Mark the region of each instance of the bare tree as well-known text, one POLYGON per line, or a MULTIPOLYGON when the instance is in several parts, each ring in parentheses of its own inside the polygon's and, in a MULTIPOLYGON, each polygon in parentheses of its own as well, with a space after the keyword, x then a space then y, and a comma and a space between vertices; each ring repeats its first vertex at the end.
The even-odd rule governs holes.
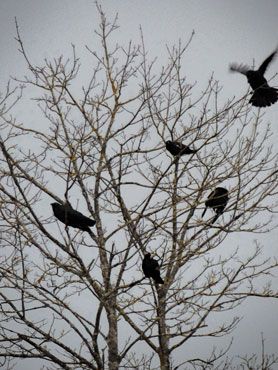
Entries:
POLYGON ((218 82, 211 78, 203 92, 183 76, 182 60, 193 35, 186 44, 167 49, 168 61, 159 69, 157 60, 149 60, 142 35, 140 45, 127 44, 126 48, 113 43, 118 18, 110 23, 98 5, 101 22, 97 32, 101 48, 96 52, 87 47, 91 67, 86 86, 79 87, 78 80, 81 66, 73 46, 71 59, 46 60, 41 66, 34 65, 29 58, 16 23, 19 48, 28 66, 28 74, 23 80, 17 79, 18 87, 13 90, 9 86, 1 101, 0 177, 1 227, 0 354, 3 366, 10 369, 18 358, 41 359, 46 369, 143 369, 228 368, 224 360, 229 348, 213 349, 215 338, 229 335, 241 319, 232 312, 248 297, 278 298, 278 293, 269 285, 277 267, 277 260, 264 258, 263 247, 256 243, 243 252, 241 246, 231 247, 234 233, 262 233, 271 230, 277 192, 277 169, 276 158, 267 142, 271 132, 260 111, 248 105, 248 95, 224 102, 218 82), (66 226, 55 219, 50 205, 53 201, 71 204, 73 208, 97 221, 89 233, 66 226), (41 112, 41 120, 35 128, 15 117, 16 108, 23 86, 31 91, 41 112), (223 214, 212 224, 214 213, 211 209, 201 218, 208 195, 219 185, 229 189, 229 200, 223 214), (164 284, 158 285, 143 276, 141 266, 143 255, 149 251, 159 262, 164 284), (191 343, 201 343, 209 338, 212 344, 210 356, 185 357, 176 355, 191 343), (196 153, 183 156, 172 156, 165 148, 166 140, 179 141, 195 149, 196 153), (219 313, 229 312, 225 317, 219 313))

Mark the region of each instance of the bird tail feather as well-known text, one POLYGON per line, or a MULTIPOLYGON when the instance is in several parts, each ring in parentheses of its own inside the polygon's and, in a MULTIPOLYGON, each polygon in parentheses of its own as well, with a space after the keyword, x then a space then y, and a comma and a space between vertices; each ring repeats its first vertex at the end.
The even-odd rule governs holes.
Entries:
POLYGON ((275 103, 278 99, 278 91, 276 88, 270 87, 261 87, 254 91, 254 92, 250 100, 250 102, 253 106, 260 107, 264 107, 269 106, 275 103))
POLYGON ((163 279, 159 276, 158 275, 155 279, 155 283, 160 284, 164 284, 164 283, 163 279))
POLYGON ((218 214, 216 214, 213 219, 211 223, 212 224, 214 224, 220 215, 220 213, 218 214))

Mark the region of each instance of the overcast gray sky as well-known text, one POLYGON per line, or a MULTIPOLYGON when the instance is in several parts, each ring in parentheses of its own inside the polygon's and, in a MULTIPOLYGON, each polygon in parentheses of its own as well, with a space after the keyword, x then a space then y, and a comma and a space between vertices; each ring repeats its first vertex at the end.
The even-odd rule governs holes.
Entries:
MULTIPOLYGON (((194 28, 195 36, 184 60, 184 67, 190 81, 198 81, 200 88, 205 85, 212 72, 222 85, 225 96, 240 96, 247 88, 245 77, 228 73, 228 66, 230 62, 236 61, 258 66, 278 45, 278 0, 272 0, 116 0, 99 1, 108 16, 112 17, 118 11, 120 29, 114 36, 119 44, 139 39, 139 25, 142 26, 147 48, 153 56, 160 56, 166 45, 177 43, 179 39, 186 41, 194 28)), ((97 45, 97 40, 93 31, 97 27, 99 20, 94 2, 87 0, 69 0, 65 1, 49 0, 0 0, 0 48, 1 52, 0 89, 1 91, 11 75, 21 77, 26 73, 26 66, 17 49, 14 19, 16 15, 28 54, 34 63, 42 64, 43 58, 51 58, 62 54, 68 56, 71 50, 71 43, 76 45, 78 55, 85 60, 87 53, 84 47, 87 43, 93 50, 97 45)), ((234 333, 235 338, 230 354, 240 354, 256 352, 260 345, 260 333, 264 331, 267 352, 277 352, 278 334, 278 322, 277 318, 278 306, 277 302, 262 301, 255 303, 251 300, 240 308, 240 314, 246 315, 234 333)), ((267 109, 266 120, 272 122, 274 134, 273 141, 277 152, 278 130, 278 103, 267 109)), ((255 237, 266 245, 266 249, 275 254, 278 247, 277 232, 268 235, 255 237)), ((269 77, 278 72, 278 58, 271 65, 265 77, 269 77)), ((17 112, 27 119, 33 109, 31 105, 23 111, 17 112)), ((242 237, 234 235, 233 243, 238 244, 243 242, 242 237)), ((32 117, 31 122, 35 122, 38 117, 32 117)), ((273 83, 278 86, 278 77, 273 83)))

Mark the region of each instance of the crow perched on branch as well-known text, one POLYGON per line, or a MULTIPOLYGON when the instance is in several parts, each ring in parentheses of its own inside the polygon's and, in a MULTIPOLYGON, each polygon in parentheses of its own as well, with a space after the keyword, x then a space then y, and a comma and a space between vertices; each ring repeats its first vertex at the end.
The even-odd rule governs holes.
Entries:
POLYGON ((251 70, 249 66, 243 65, 239 65, 235 63, 230 65, 230 71, 234 72, 238 72, 246 76, 250 85, 254 92, 249 102, 254 106, 259 107, 264 107, 269 106, 275 103, 278 99, 278 89, 269 86, 266 79, 265 80, 264 74, 269 64, 273 59, 277 53, 278 49, 277 49, 267 58, 266 58, 257 71, 251 70))
POLYGON ((205 208, 203 212, 202 217, 206 214, 207 207, 211 208, 215 211, 216 215, 212 221, 212 225, 214 223, 221 214, 223 214, 225 208, 229 199, 228 194, 228 190, 224 188, 220 187, 216 187, 214 191, 209 194, 208 198, 205 203, 205 208))
POLYGON ((70 226, 91 233, 91 231, 89 227, 94 226, 96 222, 93 220, 85 216, 81 213, 73 209, 69 203, 63 204, 63 205, 56 202, 51 204, 52 208, 53 208, 53 212, 57 219, 63 223, 67 226, 70 226))
POLYGON ((168 140, 165 144, 166 144, 166 149, 174 156, 179 156, 193 154, 197 152, 197 150, 190 149, 189 147, 181 143, 176 141, 172 141, 168 140))
POLYGON ((149 278, 153 278, 156 284, 164 284, 164 282, 161 277, 160 275, 159 266, 158 262, 154 259, 152 258, 150 253, 146 253, 148 254, 145 254, 142 264, 142 269, 144 273, 145 276, 149 278))

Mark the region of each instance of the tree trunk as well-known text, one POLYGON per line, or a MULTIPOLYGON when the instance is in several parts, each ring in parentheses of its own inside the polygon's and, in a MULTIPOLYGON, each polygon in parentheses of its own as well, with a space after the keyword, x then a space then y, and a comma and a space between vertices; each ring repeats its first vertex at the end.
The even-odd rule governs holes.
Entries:
POLYGON ((166 325, 166 289, 162 287, 159 287, 157 291, 158 295, 158 303, 157 310, 159 334, 159 342, 160 350, 159 348, 160 368, 162 370, 170 370, 169 349, 169 344, 166 325))
POLYGON ((116 299, 114 295, 109 297, 109 301, 106 307, 106 310, 109 328, 107 339, 108 349, 108 366, 109 370, 118 370, 119 368, 118 342, 118 331, 116 313, 116 299))

